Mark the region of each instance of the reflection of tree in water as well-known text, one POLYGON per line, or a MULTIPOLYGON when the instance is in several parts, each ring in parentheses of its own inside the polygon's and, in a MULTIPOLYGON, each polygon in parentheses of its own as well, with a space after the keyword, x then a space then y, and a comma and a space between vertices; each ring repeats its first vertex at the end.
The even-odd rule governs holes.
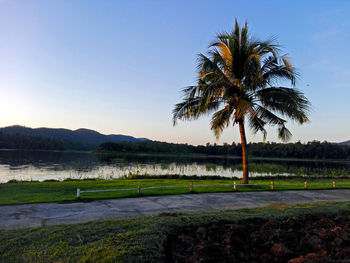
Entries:
POLYGON ((208 163, 214 163, 225 167, 229 167, 233 165, 241 162, 240 158, 224 158, 220 156, 215 157, 211 156, 191 155, 162 155, 148 154, 150 155, 142 154, 144 155, 138 154, 97 154, 96 156, 101 163, 113 164, 114 163, 131 163, 154 164, 159 164, 165 166, 170 163, 185 164, 190 164, 195 163, 199 164, 204 165, 208 163))
MULTIPOLYGON (((63 152, 41 151, 12 151, 0 151, 0 165, 4 166, 8 166, 7 170, 21 170, 29 167, 47 171, 64 173, 66 171, 68 176, 74 177, 75 176, 82 177, 86 172, 96 173, 96 177, 102 176, 116 177, 122 173, 126 174, 133 173, 156 173, 163 174, 169 172, 176 172, 180 174, 185 174, 191 172, 196 173, 200 175, 205 172, 219 174, 225 170, 226 175, 227 174, 242 170, 240 158, 216 156, 192 155, 152 155, 124 154, 100 154, 96 155, 82 152, 63 152)), ((310 175, 315 174, 332 176, 333 175, 350 175, 350 161, 339 162, 331 162, 326 160, 320 161, 312 161, 264 159, 259 160, 255 159, 250 163, 250 170, 258 174, 283 174, 310 175)))
MULTIPOLYGON (((239 158, 226 157, 222 156, 202 156, 166 155, 152 155, 118 154, 98 154, 97 157, 101 163, 112 164, 140 164, 160 164, 165 170, 169 164, 174 163, 181 165, 187 165, 192 164, 205 165, 208 170, 210 170, 217 166, 221 166, 226 169, 241 170, 241 159, 239 158)), ((315 173, 320 174, 329 173, 333 171, 340 171, 349 174, 350 172, 350 161, 311 160, 275 159, 255 159, 251 158, 251 168, 252 172, 288 173, 305 173, 310 174, 315 173)))
POLYGON ((81 169, 81 170, 90 169, 91 167, 98 166, 100 163, 95 156, 89 153, 79 152, 69 152, 47 151, 24 151, 11 150, 7 151, 0 151, 0 164, 10 165, 13 168, 21 166, 29 165, 33 166, 37 168, 41 168, 46 167, 55 170, 60 170, 68 168, 74 168, 78 170, 81 169))

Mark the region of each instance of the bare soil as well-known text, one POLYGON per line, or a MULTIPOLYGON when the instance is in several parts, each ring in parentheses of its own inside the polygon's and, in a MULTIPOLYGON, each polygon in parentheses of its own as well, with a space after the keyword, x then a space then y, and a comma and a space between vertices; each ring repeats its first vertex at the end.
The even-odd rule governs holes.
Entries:
POLYGON ((344 215, 340 216, 332 215, 309 215, 301 218, 289 218, 276 220, 258 219, 251 219, 232 224, 225 222, 219 224, 204 226, 194 229, 185 229, 179 234, 170 238, 168 250, 168 262, 175 262, 284 262, 293 263, 350 262, 350 215, 344 215))

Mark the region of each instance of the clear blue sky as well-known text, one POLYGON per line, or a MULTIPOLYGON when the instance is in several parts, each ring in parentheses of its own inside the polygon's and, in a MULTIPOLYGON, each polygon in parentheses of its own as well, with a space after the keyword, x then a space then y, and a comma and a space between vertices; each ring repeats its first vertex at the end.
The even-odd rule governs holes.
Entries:
MULTIPOLYGON (((82 127, 98 130, 103 133, 118 133, 164 141, 197 144, 239 141, 237 127, 227 129, 218 142, 209 128, 209 117, 193 122, 181 122, 176 127, 172 127, 171 112, 174 104, 180 100, 180 88, 195 84, 196 70, 195 66, 197 53, 206 51, 209 44, 218 32, 232 29, 235 17, 242 23, 247 19, 251 34, 263 39, 275 36, 302 75, 297 87, 303 91, 312 103, 311 123, 301 126, 292 123, 288 125, 293 134, 293 141, 325 140, 332 141, 350 140, 350 1, 231 1, 143 1, 35 0, 0 0, 0 126, 18 124, 34 127, 61 127, 75 129, 82 127)), ((269 129, 268 141, 278 140, 274 129, 269 129)), ((248 141, 262 141, 262 135, 254 136, 248 133, 248 141)))

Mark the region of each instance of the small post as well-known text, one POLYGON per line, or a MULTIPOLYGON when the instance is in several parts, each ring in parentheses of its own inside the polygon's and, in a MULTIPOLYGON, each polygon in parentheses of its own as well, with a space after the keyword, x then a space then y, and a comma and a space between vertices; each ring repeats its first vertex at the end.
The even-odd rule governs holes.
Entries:
POLYGON ((80 188, 77 188, 77 199, 81 198, 80 197, 80 188))
POLYGON ((237 191, 237 185, 235 181, 234 182, 234 186, 233 184, 234 191, 237 191))
POLYGON ((304 189, 307 189, 307 182, 305 180, 304 185, 304 189))
POLYGON ((274 183, 275 182, 271 181, 271 190, 274 190, 274 183))
POLYGON ((333 188, 336 188, 336 184, 334 180, 333 183, 333 188))
POLYGON ((139 184, 137 190, 139 197, 141 194, 141 188, 139 184))
POLYGON ((192 194, 193 190, 193 183, 191 183, 190 186, 190 191, 192 194))

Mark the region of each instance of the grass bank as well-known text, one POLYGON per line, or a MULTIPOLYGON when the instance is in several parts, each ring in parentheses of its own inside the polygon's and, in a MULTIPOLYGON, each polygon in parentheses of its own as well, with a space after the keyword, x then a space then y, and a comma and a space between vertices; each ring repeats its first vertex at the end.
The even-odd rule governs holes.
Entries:
POLYGON ((175 214, 124 220, 92 222, 83 224, 57 226, 5 231, 0 231, 0 262, 169 262, 167 256, 169 252, 169 240, 187 230, 192 230, 202 226, 214 226, 232 224, 244 225, 250 220, 256 218, 262 218, 270 220, 280 220, 291 217, 296 220, 307 215, 323 215, 346 216, 350 215, 350 201, 341 203, 272 207, 256 209, 250 209, 199 214, 175 214))
MULTIPOLYGON (((140 188, 166 186, 188 186, 184 188, 173 188, 141 190, 141 196, 181 194, 190 194, 190 184, 193 184, 193 194, 199 193, 222 192, 232 192, 234 180, 230 179, 132 179, 119 179, 117 180, 77 180, 58 182, 11 182, 0 185, 0 205, 6 205, 32 203, 57 202, 70 202, 76 200, 76 191, 79 187, 82 191, 89 190, 124 189, 142 187, 140 188), (214 185, 207 187, 199 187, 202 185, 214 185)), ((332 189, 332 183, 335 179, 315 179, 294 178, 290 179, 274 179, 274 191, 285 190, 304 190, 304 181, 307 180, 308 184, 308 189, 332 189), (309 184, 328 184, 314 186, 309 184), (288 184, 300 184, 298 185, 286 185, 288 184)), ((80 200, 85 201, 90 201, 100 199, 132 197, 138 197, 137 190, 129 190, 131 191, 87 193, 83 193, 80 200)), ((247 186, 237 185, 237 191, 271 191, 270 182, 272 178, 267 179, 254 179, 250 180, 250 184, 257 184, 253 186, 247 186)), ((336 179, 336 188, 350 188, 350 185, 340 185, 340 183, 350 183, 350 179, 336 179)), ((237 179, 236 183, 241 183, 237 179)))

